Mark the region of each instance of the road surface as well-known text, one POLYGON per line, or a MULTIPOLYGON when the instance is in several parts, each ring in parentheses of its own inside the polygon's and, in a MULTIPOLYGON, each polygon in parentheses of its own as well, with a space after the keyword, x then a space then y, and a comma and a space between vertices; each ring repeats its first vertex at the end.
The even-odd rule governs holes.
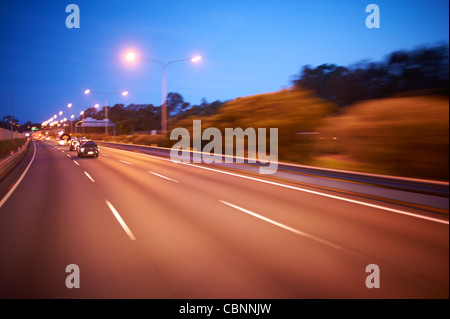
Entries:
POLYGON ((448 215, 434 214, 427 211, 311 187, 233 171, 223 171, 204 166, 177 164, 163 158, 103 147, 98 158, 77 158, 76 152, 52 142, 37 141, 32 143, 27 155, 10 179, 0 209, 0 298, 254 298, 313 299, 332 298, 449 298, 449 234, 448 215), (367 265, 377 265, 379 270, 379 288, 367 288, 366 281, 374 283, 376 272, 366 270, 367 265), (79 270, 79 288, 67 288, 67 281, 74 283, 76 273, 67 265, 76 265, 79 270))

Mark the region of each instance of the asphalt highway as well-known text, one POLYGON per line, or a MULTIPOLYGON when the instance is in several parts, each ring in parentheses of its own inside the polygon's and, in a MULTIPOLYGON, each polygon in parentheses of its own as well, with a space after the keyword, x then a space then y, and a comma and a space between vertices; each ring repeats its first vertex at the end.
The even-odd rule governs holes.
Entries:
POLYGON ((32 143, 27 155, 9 185, 0 207, 0 298, 284 298, 288 299, 337 298, 449 298, 449 232, 448 215, 432 214, 419 208, 406 207, 326 190, 319 190, 289 181, 275 181, 258 176, 197 165, 176 164, 165 158, 100 146, 99 158, 78 158, 76 152, 52 142, 37 141, 32 143), (366 272, 367 265, 378 265, 380 288, 367 288, 366 279, 374 273, 366 272), (67 265, 78 265, 80 288, 68 288, 66 284, 71 272, 66 270, 67 265))

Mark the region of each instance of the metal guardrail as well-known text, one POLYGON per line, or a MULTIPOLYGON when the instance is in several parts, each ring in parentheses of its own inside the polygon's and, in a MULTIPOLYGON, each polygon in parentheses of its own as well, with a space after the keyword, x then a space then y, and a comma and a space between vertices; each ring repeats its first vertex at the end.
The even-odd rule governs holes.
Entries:
POLYGON ((30 142, 29 138, 26 142, 19 150, 12 154, 7 156, 4 158, 0 160, 0 180, 4 178, 15 166, 25 155, 27 150, 28 150, 30 142))
MULTIPOLYGON (((375 186, 427 195, 437 196, 447 198, 449 197, 449 182, 436 181, 390 176, 329 169, 302 165, 278 162, 278 170, 294 174, 304 174, 316 177, 341 180, 343 181, 366 184, 375 186)), ((118 143, 106 142, 97 141, 97 144, 127 150, 131 150, 165 157, 169 157, 171 149, 160 147, 118 143)), ((249 163, 245 161, 244 163, 248 165, 260 166, 262 164, 256 163, 249 163)), ((191 151, 191 157, 196 151, 191 151)), ((224 159, 227 155, 222 155, 224 159)))

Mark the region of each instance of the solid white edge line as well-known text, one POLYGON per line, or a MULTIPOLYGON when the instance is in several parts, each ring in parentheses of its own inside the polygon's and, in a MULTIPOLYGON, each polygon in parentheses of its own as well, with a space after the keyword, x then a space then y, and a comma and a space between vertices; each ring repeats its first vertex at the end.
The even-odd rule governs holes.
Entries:
POLYGON ((131 240, 135 240, 136 239, 131 231, 119 214, 112 204, 111 204, 107 199, 106 202, 108 206, 120 224, 131 240))
POLYGON ((291 189, 308 193, 326 197, 344 201, 356 204, 374 208, 395 213, 417 218, 435 222, 444 224, 449 225, 449 221, 441 220, 443 219, 434 218, 412 213, 387 207, 350 199, 342 197, 319 192, 279 183, 242 175, 210 168, 208 167, 200 166, 189 163, 177 163, 172 161, 172 160, 146 154, 139 153, 131 151, 109 148, 110 149, 131 153, 148 157, 162 160, 171 162, 175 164, 182 164, 202 169, 238 177, 273 185, 291 189))
POLYGON ((168 180, 171 181, 179 183, 179 181, 175 180, 170 178, 154 172, 150 171, 147 172, 154 175, 168 180))
POLYGON ((21 182, 28 171, 35 158, 36 153, 36 149, 34 140, 33 139, 33 143, 34 151, 33 156, 30 162, 20 177, 14 185, 4 197, 0 202, 0 208, 2 207, 7 200, 12 194, 17 187, 21 182))
POLYGON ((84 174, 93 182, 95 182, 93 178, 85 171, 84 170, 84 174))
POLYGON ((190 166, 222 173, 247 179, 261 182, 273 185, 291 189, 326 197, 348 202, 378 209, 393 212, 399 214, 405 215, 435 222, 444 224, 449 225, 449 221, 439 219, 421 215, 408 212, 391 208, 350 199, 338 196, 333 195, 310 190, 288 185, 282 184, 275 182, 263 180, 251 177, 228 172, 222 171, 200 166, 195 165, 187 163, 182 163, 189 166, 190 166))
POLYGON ((252 216, 267 222, 284 229, 294 233, 298 235, 304 236, 337 249, 342 249, 342 247, 338 245, 312 235, 303 232, 273 220, 243 208, 225 201, 219 200, 219 202, 220 202, 252 216))

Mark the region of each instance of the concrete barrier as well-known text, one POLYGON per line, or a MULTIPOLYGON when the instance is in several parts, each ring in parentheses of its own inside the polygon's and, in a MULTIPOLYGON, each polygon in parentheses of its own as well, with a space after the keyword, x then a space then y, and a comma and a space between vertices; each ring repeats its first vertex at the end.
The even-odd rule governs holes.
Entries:
MULTIPOLYGON (((0 127, 0 140, 6 140, 11 139, 11 131, 0 127)), ((15 131, 13 131, 12 137, 13 139, 20 138, 25 138, 25 134, 24 133, 20 133, 15 131)))

